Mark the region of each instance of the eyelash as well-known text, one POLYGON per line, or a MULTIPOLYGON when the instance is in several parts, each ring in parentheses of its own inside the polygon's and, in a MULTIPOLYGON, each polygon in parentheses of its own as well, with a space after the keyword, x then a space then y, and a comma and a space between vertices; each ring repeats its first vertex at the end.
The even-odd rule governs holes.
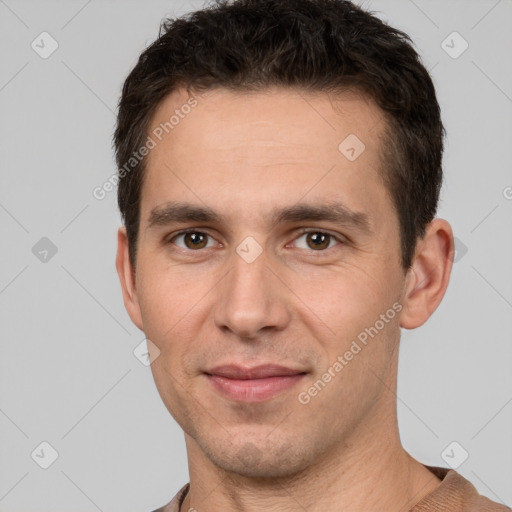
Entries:
MULTIPOLYGON (((338 236, 332 234, 326 231, 322 231, 317 229, 308 228, 310 229, 302 229, 294 240, 295 240, 306 234, 310 233, 321 234, 326 235, 338 242, 334 247, 329 247, 325 249, 316 251, 312 249, 308 250, 312 253, 325 253, 331 249, 333 249, 345 243, 345 241, 338 236)), ((205 235, 213 239, 211 235, 198 229, 190 228, 189 229, 183 230, 173 235, 168 241, 168 243, 173 243, 174 240, 180 236, 192 233, 205 235)), ((195 252, 199 253, 206 248, 194 250, 190 249, 185 249, 181 247, 177 247, 181 250, 191 253, 195 252)))

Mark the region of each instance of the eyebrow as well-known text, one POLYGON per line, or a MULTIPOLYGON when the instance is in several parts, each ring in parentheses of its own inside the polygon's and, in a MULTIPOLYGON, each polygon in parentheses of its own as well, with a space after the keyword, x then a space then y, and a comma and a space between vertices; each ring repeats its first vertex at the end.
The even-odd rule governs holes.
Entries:
MULTIPOLYGON (((365 233, 372 233, 371 225, 367 214, 353 211, 341 203, 330 203, 325 205, 309 204, 298 204, 288 207, 272 210, 270 216, 271 229, 280 223, 287 222, 328 221, 353 227, 365 233)), ((209 207, 180 202, 169 202, 164 205, 153 208, 148 218, 148 229, 165 226, 175 223, 191 222, 222 223, 223 217, 209 207)))

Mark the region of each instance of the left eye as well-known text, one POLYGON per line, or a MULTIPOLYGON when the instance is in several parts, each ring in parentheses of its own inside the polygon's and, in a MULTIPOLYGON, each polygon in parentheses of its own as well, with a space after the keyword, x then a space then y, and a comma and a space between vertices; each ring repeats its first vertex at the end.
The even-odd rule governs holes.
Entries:
POLYGON ((315 251, 323 250, 331 248, 335 244, 331 244, 331 242, 335 242, 340 243, 334 236, 328 233, 323 232, 319 231, 308 231, 310 232, 305 232, 295 240, 297 241, 305 237, 305 246, 299 247, 306 249, 311 249, 315 251))

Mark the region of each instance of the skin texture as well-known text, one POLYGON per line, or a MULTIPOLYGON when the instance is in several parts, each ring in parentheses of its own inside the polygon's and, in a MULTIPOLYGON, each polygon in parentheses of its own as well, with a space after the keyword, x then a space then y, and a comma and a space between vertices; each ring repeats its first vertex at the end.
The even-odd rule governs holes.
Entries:
MULTIPOLYGON (((125 305, 132 320, 161 351, 151 366, 157 388, 167 409, 185 432, 191 486, 181 510, 193 507, 200 512, 281 510, 336 511, 407 511, 438 485, 440 480, 404 451, 399 440, 396 409, 396 385, 400 328, 412 329, 422 325, 437 308, 448 285, 454 251, 451 225, 439 218, 430 223, 424 238, 418 241, 413 265, 406 273, 401 266, 398 218, 381 177, 380 136, 385 128, 384 115, 372 101, 352 91, 333 96, 278 88, 255 93, 235 93, 221 88, 195 96, 198 104, 150 151, 142 193, 136 272, 130 267, 125 229, 119 228, 117 264, 125 305), (217 393, 203 372, 217 365, 234 362, 251 366, 273 362, 307 372, 298 385, 260 404, 234 402, 217 393), (323 205, 340 201, 350 210, 367 215, 369 231, 327 220, 287 221, 271 226, 270 211, 299 204, 323 205), (401 309, 378 332, 306 405, 297 400, 298 394, 310 388, 365 329, 374 325, 396 303, 401 309), (221 222, 190 221, 149 228, 150 211, 171 201, 179 201, 210 208, 223 217, 221 222), (355 134, 366 147, 356 160, 350 162, 337 147, 349 134, 355 134), (235 250, 249 235, 257 241, 263 252, 249 264, 235 250), (201 250, 176 233, 188 227, 208 235, 201 250), (300 229, 334 235, 320 251, 300 229)), ((165 121, 189 99, 185 90, 178 90, 162 101, 153 118, 152 128, 165 121)))

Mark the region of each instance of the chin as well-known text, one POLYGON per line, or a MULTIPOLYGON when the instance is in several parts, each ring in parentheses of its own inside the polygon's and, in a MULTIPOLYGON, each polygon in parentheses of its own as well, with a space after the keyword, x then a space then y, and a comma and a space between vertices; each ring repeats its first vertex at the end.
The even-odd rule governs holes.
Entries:
POLYGON ((289 442, 279 445, 271 444, 267 439, 265 443, 245 442, 238 446, 232 444, 228 447, 218 447, 204 451, 212 463, 228 473, 254 479, 264 479, 291 478, 299 474, 308 467, 310 462, 304 450, 296 443, 289 442))

